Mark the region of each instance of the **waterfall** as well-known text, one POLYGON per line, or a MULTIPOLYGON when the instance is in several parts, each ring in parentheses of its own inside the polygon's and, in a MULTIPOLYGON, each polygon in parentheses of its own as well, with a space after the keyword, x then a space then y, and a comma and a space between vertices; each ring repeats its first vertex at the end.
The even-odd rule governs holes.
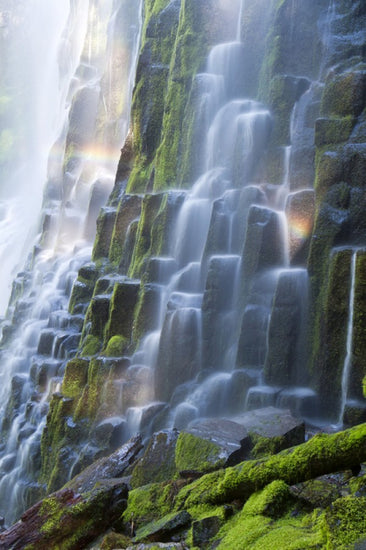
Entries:
POLYGON ((349 380, 352 364, 353 349, 354 309, 355 292, 356 272, 357 250, 352 252, 351 261, 350 286, 349 300, 347 329, 346 342, 346 353, 343 367, 341 385, 341 401, 338 423, 341 427, 343 424, 343 418, 347 401, 348 394, 349 380))
MULTIPOLYGON (((56 8, 45 1, 29 2, 27 6, 8 6, 8 27, 3 37, 10 64, 19 46, 29 70, 16 75, 17 81, 6 83, 15 95, 8 100, 15 103, 25 90, 29 93, 25 107, 21 106, 26 124, 22 143, 15 143, 22 153, 17 163, 7 167, 11 176, 10 184, 14 187, 14 198, 5 188, 5 197, 0 209, 6 224, 15 208, 18 225, 23 231, 15 245, 8 236, 0 253, 8 254, 5 245, 18 251, 25 242, 23 252, 6 263, 11 278, 29 253, 25 268, 15 279, 6 318, 2 325, 1 378, 1 412, 2 434, 7 440, 0 457, 0 513, 11 523, 30 502, 38 498, 42 489, 36 482, 39 473, 40 441, 47 414, 50 395, 59 390, 66 362, 77 352, 84 312, 68 313, 68 302, 72 285, 80 266, 90 260, 96 217, 112 189, 121 147, 128 133, 131 100, 141 28, 141 1, 127 11, 124 2, 89 0, 79 0, 75 2, 59 2, 56 8), (20 201, 25 203, 27 216, 19 223, 24 213, 16 206, 20 201), (21 38, 22 32, 33 47, 26 48, 21 38)), ((8 122, 13 130, 21 122, 15 117, 8 122)), ((2 279, 6 288, 9 282, 2 279)))
POLYGON ((0 259, 2 267, 0 301, 0 315, 4 314, 9 299, 12 281, 35 235, 42 199, 42 193, 47 175, 48 154, 62 127, 65 96, 80 54, 80 39, 85 31, 83 18, 78 18, 75 33, 75 44, 61 78, 58 69, 59 48, 69 13, 69 1, 61 0, 55 7, 46 1, 32 0, 28 2, 3 2, 1 7, 5 22, 0 31, 0 41, 2 49, 2 81, 0 89, 2 126, 0 142, 0 259))
MULTIPOLYGON (((129 131, 131 100, 143 14, 143 0, 78 0, 60 3, 49 27, 47 61, 40 67, 38 48, 27 51, 29 102, 16 106, 17 71, 8 71, 18 53, 15 44, 24 27, 20 0, 15 7, 7 0, 1 0, 9 15, 1 14, 0 43, 7 55, 0 62, 6 87, 0 90, 0 118, 6 122, 0 143, 0 165, 6 170, 0 193, 0 259, 9 258, 2 295, 8 295, 9 280, 14 282, 1 330, 0 361, 0 511, 9 523, 44 493, 43 480, 53 489, 140 430, 144 436, 162 428, 184 428, 205 417, 230 416, 268 405, 288 408, 311 423, 316 421, 323 390, 309 371, 309 306, 316 277, 320 295, 326 300, 326 268, 317 265, 308 275, 309 256, 325 243, 327 250, 347 240, 352 231, 365 226, 359 218, 352 227, 351 210, 360 195, 355 183, 359 166, 337 169, 338 147, 342 149, 340 164, 360 152, 356 141, 363 132, 361 121, 337 111, 324 80, 334 57, 335 0, 304 8, 301 3, 254 0, 220 1, 212 11, 201 8, 210 19, 221 13, 228 25, 212 19, 206 26, 210 45, 192 81, 188 61, 202 36, 191 26, 189 9, 200 11, 202 3, 158 2, 146 9, 130 137, 123 150, 118 176, 130 170, 129 145, 134 163, 131 180, 114 181, 121 148, 129 131), (29 218, 22 214, 20 246, 11 240, 12 212, 26 195, 29 218), (319 139, 329 140, 334 128, 352 133, 352 147, 330 144, 325 163, 319 139), (290 58, 291 47, 299 54, 297 30, 307 45, 310 37, 323 46, 315 62, 307 51, 290 58), (315 147, 319 181, 330 164, 335 179, 318 185, 317 210, 313 187, 315 147), (40 438, 51 451, 42 464, 47 480, 40 477, 40 438), (172 148, 166 147, 177 121, 183 125, 172 148), (66 436, 51 438, 51 430, 59 421, 66 436), (282 32, 282 16, 288 29, 279 47, 277 31, 282 32), (73 368, 84 372, 73 388, 73 368), (165 152, 175 150, 178 158, 166 161, 165 152), (311 237, 316 215, 323 223, 311 237), (336 181, 336 171, 353 181, 336 181), (174 43, 172 60, 168 55, 167 43, 174 43), (318 122, 328 100, 332 106, 318 122), (164 53, 153 43, 162 38, 164 53), (163 190, 175 182, 183 188, 163 190), (92 251, 98 213, 98 235, 92 251), (17 132, 25 119, 24 135, 17 132)), ((355 275, 353 271, 350 297, 346 360, 343 366, 341 417, 345 411, 350 374, 355 275)), ((39 9, 39 17, 26 32, 43 35, 37 25, 50 16, 46 2, 31 0, 28 6, 39 9)), ((311 311, 321 325, 323 312, 311 311)))

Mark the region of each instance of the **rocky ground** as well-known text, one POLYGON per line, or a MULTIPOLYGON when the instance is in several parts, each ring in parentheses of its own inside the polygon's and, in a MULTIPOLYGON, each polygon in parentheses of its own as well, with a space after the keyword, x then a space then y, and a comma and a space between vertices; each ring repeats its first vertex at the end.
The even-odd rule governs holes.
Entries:
POLYGON ((289 411, 268 407, 228 419, 213 419, 201 421, 184 431, 166 430, 155 433, 145 442, 137 435, 112 454, 95 462, 63 487, 26 511, 18 522, 0 535, 0 549, 101 549, 108 550, 120 548, 151 549, 164 548, 237 549, 364 549, 366 545, 366 424, 331 434, 318 433, 308 438, 304 423, 293 417, 289 411))

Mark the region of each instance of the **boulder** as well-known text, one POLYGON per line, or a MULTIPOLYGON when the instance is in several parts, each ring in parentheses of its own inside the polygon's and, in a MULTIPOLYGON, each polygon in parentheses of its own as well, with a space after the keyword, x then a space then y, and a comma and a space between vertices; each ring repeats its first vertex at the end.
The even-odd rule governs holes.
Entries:
POLYGON ((175 449, 178 436, 178 431, 175 429, 154 433, 147 446, 144 454, 135 467, 132 474, 131 483, 132 487, 135 488, 153 482, 167 481, 173 477, 176 471, 175 464, 175 449))
POLYGON ((85 548, 87 544, 103 533, 108 527, 116 521, 126 506, 128 491, 125 481, 118 479, 105 480, 96 484, 96 478, 93 479, 91 491, 81 494, 69 488, 64 488, 39 502, 33 506, 22 515, 20 520, 9 529, 0 534, 0 550, 10 549, 19 550, 26 548, 36 547, 40 550, 46 550, 50 548, 67 548, 74 550, 85 548), (108 508, 108 514, 104 513, 108 508))
POLYGON ((250 447, 250 441, 248 433, 244 426, 231 420, 215 418, 196 422, 190 427, 180 434, 178 439, 176 451, 176 467, 180 473, 193 472, 200 472, 212 470, 222 467, 235 464, 243 460, 250 447))
POLYGON ((91 490, 97 481, 113 479, 121 476, 132 462, 137 458, 138 454, 142 448, 141 436, 137 435, 132 438, 125 444, 108 457, 104 457, 98 460, 89 466, 65 485, 65 488, 72 490, 78 493, 84 493, 91 490))
POLYGON ((189 525, 191 521, 191 516, 187 511, 183 510, 184 511, 174 512, 156 521, 154 521, 144 526, 137 531, 134 541, 138 542, 147 540, 150 541, 159 542, 169 541, 174 533, 189 525))

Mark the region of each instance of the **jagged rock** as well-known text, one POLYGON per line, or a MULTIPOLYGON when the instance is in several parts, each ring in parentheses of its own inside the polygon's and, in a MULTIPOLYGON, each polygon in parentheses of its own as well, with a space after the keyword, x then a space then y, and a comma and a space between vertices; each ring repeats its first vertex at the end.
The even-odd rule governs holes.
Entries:
POLYGON ((53 329, 44 329, 41 333, 40 335, 37 352, 40 354, 45 355, 51 355, 52 353, 53 344, 56 336, 55 330, 53 329))
POLYGON ((89 240, 94 239, 95 233, 95 228, 96 220, 101 208, 104 206, 113 187, 113 181, 109 178, 100 178, 93 183, 91 190, 87 214, 84 224, 84 231, 85 237, 89 240))
POLYGON ((203 544, 208 543, 218 532, 222 524, 222 519, 217 516, 211 516, 200 520, 192 522, 192 537, 193 545, 201 548, 203 544))
POLYGON ((202 472, 233 464, 240 462, 248 451, 250 446, 250 441, 247 430, 241 424, 225 419, 208 419, 204 421, 199 421, 188 428, 179 435, 176 451, 176 465, 179 472, 202 472))
POLYGON ((57 547, 75 550, 82 548, 106 530, 109 525, 116 521, 126 506, 126 501, 128 494, 128 488, 125 481, 113 479, 96 482, 95 477, 90 492, 81 494, 69 488, 64 488, 39 502, 24 513, 19 521, 10 528, 0 534, 0 550, 6 550, 10 549, 19 550, 35 546, 41 550, 46 550, 57 547), (104 513, 108 509, 108 514, 104 513))
POLYGON ((127 468, 137 457, 142 448, 141 439, 141 435, 136 435, 111 455, 100 459, 89 466, 82 472, 67 483, 65 487, 79 493, 84 493, 92 489, 97 480, 111 479, 121 477, 124 472, 127 468))
POLYGON ((191 520, 191 515, 185 510, 178 512, 174 512, 163 517, 144 526, 137 531, 134 541, 138 542, 146 540, 155 541, 157 542, 169 540, 176 532, 189 525, 191 520))
POLYGON ((117 417, 108 418, 100 422, 96 427, 94 431, 95 437, 98 444, 105 448, 109 449, 113 449, 119 446, 123 438, 124 431, 126 424, 126 420, 123 418, 117 416, 117 417))
POLYGON ((168 480, 174 477, 176 471, 175 462, 175 451, 178 434, 177 430, 174 429, 170 430, 166 430, 153 434, 147 446, 144 454, 134 468, 131 480, 131 485, 133 488, 153 482, 158 482, 168 480))
POLYGON ((289 410, 280 409, 273 407, 266 407, 241 414, 232 418, 232 420, 244 426, 247 431, 252 433, 256 433, 264 437, 276 437, 288 434, 289 436, 294 435, 297 439, 299 433, 301 441, 293 442, 293 444, 297 444, 303 442, 304 432, 304 424, 301 420, 297 419, 291 414, 289 410))

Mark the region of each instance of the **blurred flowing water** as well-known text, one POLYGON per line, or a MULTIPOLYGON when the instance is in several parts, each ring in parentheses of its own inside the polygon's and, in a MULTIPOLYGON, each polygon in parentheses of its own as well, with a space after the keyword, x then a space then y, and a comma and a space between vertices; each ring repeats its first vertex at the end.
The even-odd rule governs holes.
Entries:
POLYGON ((141 26, 141 3, 110 0, 61 0, 55 3, 44 0, 14 1, 2 0, 0 4, 1 81, 0 88, 0 115, 2 126, 0 145, 0 249, 1 271, 0 312, 4 313, 9 300, 11 281, 14 279, 11 298, 2 327, 1 376, 0 404, 3 439, 0 463, 0 513, 11 523, 36 496, 39 489, 36 481, 40 465, 40 439, 48 408, 48 395, 58 390, 66 361, 77 350, 83 317, 68 314, 68 301, 72 285, 80 266, 90 259, 97 215, 112 190, 121 148, 128 132, 131 101, 141 26), (17 412, 14 421, 6 415, 9 407, 17 412), (34 392, 35 381, 42 392, 34 392))

